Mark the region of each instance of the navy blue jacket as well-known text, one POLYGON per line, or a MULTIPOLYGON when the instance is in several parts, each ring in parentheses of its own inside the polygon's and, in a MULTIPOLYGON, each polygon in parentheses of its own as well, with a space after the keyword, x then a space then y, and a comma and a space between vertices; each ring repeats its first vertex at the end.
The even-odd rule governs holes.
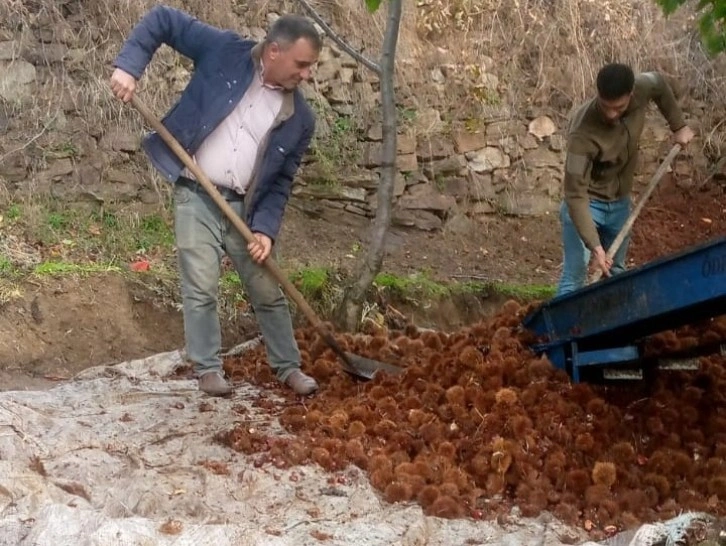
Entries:
MULTIPOLYGON (((161 121, 191 156, 195 153, 203 141, 234 108, 242 98, 256 72, 256 65, 251 53, 255 42, 243 39, 234 32, 222 30, 203 23, 184 12, 158 4, 135 26, 113 64, 139 80, 156 50, 164 43, 193 60, 195 68, 191 79, 178 101, 161 121)), ((313 136, 315 125, 314 115, 299 90, 294 90, 294 113, 271 131, 255 176, 246 197, 246 221, 252 231, 264 233, 274 240, 279 232, 285 207, 291 191, 294 176, 313 136)), ((175 182, 185 166, 155 132, 144 139, 143 146, 152 163, 168 181, 175 182)))

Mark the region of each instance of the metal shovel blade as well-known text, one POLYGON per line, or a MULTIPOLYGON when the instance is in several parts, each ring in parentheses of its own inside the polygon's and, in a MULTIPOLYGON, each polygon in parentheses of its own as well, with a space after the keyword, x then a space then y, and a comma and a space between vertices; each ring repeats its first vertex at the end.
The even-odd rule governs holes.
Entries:
POLYGON ((364 357, 347 352, 345 352, 345 358, 343 365, 346 372, 363 377, 367 379, 373 379, 378 371, 383 371, 392 375, 398 375, 403 372, 403 368, 386 363, 364 357))

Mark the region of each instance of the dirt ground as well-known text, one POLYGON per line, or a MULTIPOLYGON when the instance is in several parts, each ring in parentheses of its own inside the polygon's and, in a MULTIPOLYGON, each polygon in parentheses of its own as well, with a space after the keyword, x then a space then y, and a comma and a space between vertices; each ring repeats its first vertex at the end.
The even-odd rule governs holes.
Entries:
POLYGON ((664 179, 634 225, 630 256, 636 266, 684 249, 688 247, 726 234, 726 186, 723 181, 711 184, 703 189, 687 183, 678 184, 672 179, 664 179))
POLYGON ((150 293, 117 275, 110 275, 46 279, 36 284, 27 284, 23 287, 24 295, 22 299, 9 302, 0 311, 0 379, 3 389, 39 387, 70 378, 95 362, 108 364, 155 354, 166 347, 177 348, 183 345, 182 321, 180 314, 154 301, 150 293))
MULTIPOLYGON (((32 386, 69 377, 89 366, 123 361, 183 347, 183 331, 181 315, 177 308, 160 303, 152 291, 115 274, 76 278, 71 277, 28 284, 22 287, 23 297, 0 307, 0 383, 4 389, 32 386)), ((552 284, 556 282, 561 264, 558 219, 552 215, 536 218, 492 217, 464 237, 449 230, 434 234, 414 230, 392 229, 383 268, 399 274, 425 271, 436 279, 464 281, 470 279, 518 283, 552 284)), ((634 225, 630 256, 630 265, 639 265, 726 233, 726 200, 723 186, 715 182, 702 192, 687 184, 665 178, 634 225)), ((355 261, 356 249, 365 243, 370 221, 349 214, 326 220, 312 218, 293 205, 287 215, 279 245, 279 259, 292 267, 318 265, 350 269, 355 261)), ((429 309, 411 307, 407 310, 420 325, 449 329, 461 326, 493 311, 494 305, 480 306, 476 301, 445 302, 444 307, 429 309)), ((249 325, 235 325, 225 334, 225 343, 230 346, 250 336, 249 325)))
MULTIPOLYGON (((443 233, 430 233, 413 230, 392 229, 389 237, 385 268, 399 273, 427 270, 434 278, 463 280, 470 278, 497 282, 555 284, 561 268, 561 250, 559 218, 555 213, 536 218, 491 216, 464 235, 445 229, 443 233)), ((713 182, 701 191, 688 181, 677 181, 667 174, 654 192, 634 225, 629 255, 630 266, 636 266, 726 233, 726 186, 713 182)), ((351 247, 366 240, 368 221, 348 214, 335 217, 336 229, 331 230, 330 222, 307 217, 293 207, 287 217, 280 246, 281 256, 307 264, 324 263, 345 266, 351 263, 351 247)))

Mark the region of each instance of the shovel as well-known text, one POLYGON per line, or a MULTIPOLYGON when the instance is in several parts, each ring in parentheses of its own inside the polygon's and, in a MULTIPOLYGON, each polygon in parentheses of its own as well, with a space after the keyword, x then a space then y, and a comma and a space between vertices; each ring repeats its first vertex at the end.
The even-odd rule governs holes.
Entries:
MULTIPOLYGON (((323 338, 328 345, 341 360, 343 369, 350 374, 366 379, 372 379, 378 371, 382 370, 390 374, 399 374, 404 370, 400 367, 355 355, 344 351, 333 336, 294 285, 284 274, 272 258, 268 256, 263 265, 281 286, 323 338)), ((206 191, 248 243, 257 241, 255 237, 243 220, 236 214, 212 183, 173 136, 138 97, 134 95, 131 100, 132 105, 161 137, 164 141, 194 175, 197 181, 206 191)))
MULTIPOLYGON (((667 170, 673 160, 681 150, 681 144, 675 144, 661 164, 653 175, 644 192, 640 197, 636 206, 630 214, 625 223, 608 250, 606 254, 609 259, 612 259, 620 248, 626 237, 629 233, 636 219, 640 213, 644 205, 667 170)), ((603 274, 602 270, 597 270, 590 279, 590 283, 594 283, 600 280, 603 274)))

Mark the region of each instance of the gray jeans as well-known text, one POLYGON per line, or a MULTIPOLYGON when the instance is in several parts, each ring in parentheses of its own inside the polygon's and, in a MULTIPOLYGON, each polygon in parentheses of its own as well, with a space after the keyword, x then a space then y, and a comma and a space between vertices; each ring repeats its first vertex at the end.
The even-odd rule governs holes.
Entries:
MULTIPOLYGON (((180 273, 187 358, 194 363, 194 369, 197 375, 221 370, 221 331, 217 305, 221 260, 225 252, 229 256, 244 285, 262 333, 270 365, 279 380, 284 382, 291 372, 300 367, 300 355, 294 335, 288 305, 279 285, 263 266, 256 264, 249 255, 246 241, 202 188, 193 189, 176 183, 174 192, 175 208, 175 231, 180 273)), ((241 200, 228 203, 240 217, 244 218, 244 204, 241 200)))

